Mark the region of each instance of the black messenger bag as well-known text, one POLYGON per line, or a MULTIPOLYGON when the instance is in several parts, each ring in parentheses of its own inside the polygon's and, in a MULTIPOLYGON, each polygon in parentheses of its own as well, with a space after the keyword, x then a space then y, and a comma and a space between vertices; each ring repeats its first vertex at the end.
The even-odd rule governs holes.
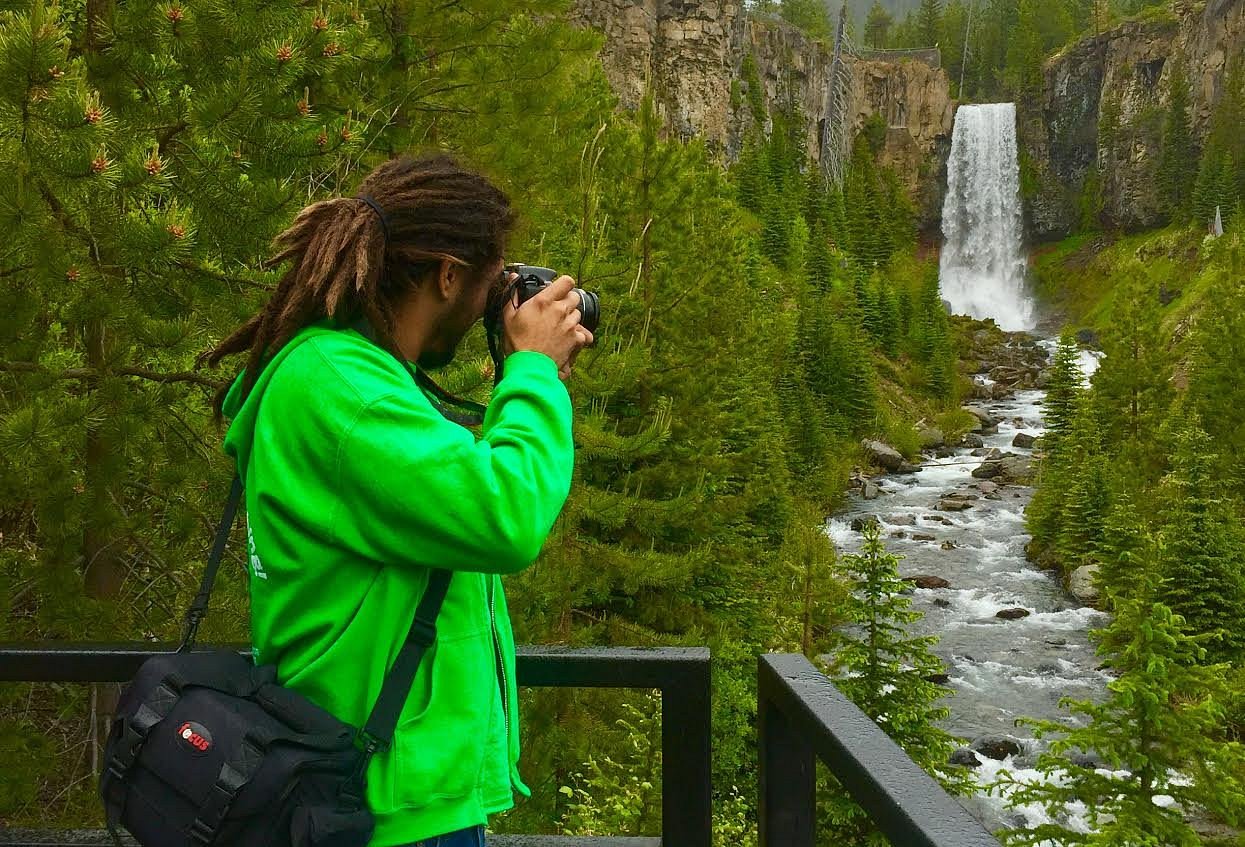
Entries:
POLYGON ((365 799, 365 772, 374 753, 386 750, 422 657, 435 640, 435 622, 451 579, 448 570, 433 570, 408 635, 362 731, 341 721, 297 692, 278 685, 275 665, 256 666, 237 651, 192 651, 242 493, 242 481, 235 476, 198 594, 188 611, 185 636, 177 652, 155 656, 144 663, 120 700, 107 743, 100 786, 109 830, 120 844, 117 827, 124 827, 144 847, 364 847, 372 836, 373 820, 365 799))

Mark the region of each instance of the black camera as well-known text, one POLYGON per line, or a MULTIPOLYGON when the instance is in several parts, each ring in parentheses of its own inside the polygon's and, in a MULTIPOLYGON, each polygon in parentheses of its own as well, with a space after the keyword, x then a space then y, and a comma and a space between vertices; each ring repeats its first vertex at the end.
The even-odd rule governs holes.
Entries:
MULTIPOLYGON (((538 293, 553 282, 559 275, 558 271, 548 268, 518 264, 505 265, 505 272, 518 274, 518 279, 511 285, 518 294, 518 301, 520 305, 538 293)), ((581 326, 595 334, 598 327, 600 314, 599 294, 575 287, 574 292, 580 296, 578 308, 581 314, 581 326)))

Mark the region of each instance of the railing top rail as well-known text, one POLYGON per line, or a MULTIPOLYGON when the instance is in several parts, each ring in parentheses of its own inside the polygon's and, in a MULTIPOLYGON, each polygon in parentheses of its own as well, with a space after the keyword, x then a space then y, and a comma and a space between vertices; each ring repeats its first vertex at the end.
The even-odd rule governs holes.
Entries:
POLYGON ((801 737, 808 740, 814 750, 893 844, 909 847, 999 847, 999 842, 848 698, 839 691, 804 655, 769 654, 761 657, 760 696, 778 708, 801 737))
MULTIPOLYGON (((707 648, 658 648, 523 646, 516 649, 521 684, 537 687, 551 685, 593 687, 672 689, 694 676, 699 682, 709 674, 710 652, 707 648)), ((177 645, 142 642, 112 643, 33 642, 29 643, 0 643, 0 682, 125 682, 131 679, 140 664, 152 656, 173 651, 177 645)), ((223 646, 249 656, 249 646, 232 644, 223 646)))

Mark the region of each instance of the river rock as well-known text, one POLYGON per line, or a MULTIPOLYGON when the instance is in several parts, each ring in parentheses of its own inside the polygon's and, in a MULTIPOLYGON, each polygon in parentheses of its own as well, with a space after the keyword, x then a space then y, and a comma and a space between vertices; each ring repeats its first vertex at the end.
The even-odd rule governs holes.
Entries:
POLYGON ((896 526, 916 526, 916 516, 909 514, 895 514, 885 517, 886 523, 896 526))
POLYGON ((863 499, 868 500, 872 500, 876 499, 880 496, 881 490, 877 484, 871 480, 866 479, 862 481, 861 489, 863 499))
POLYGON ((862 532, 869 526, 880 527, 880 522, 876 515, 863 515, 852 520, 850 526, 853 531, 862 532))
POLYGON ((972 503, 964 500, 957 499, 943 498, 936 507, 936 508, 942 511, 960 512, 968 510, 972 507, 972 503))
POLYGON ((1034 463, 1031 458, 1023 456, 1007 456, 999 460, 1002 471, 1002 478, 1008 483, 1018 485, 1030 485, 1033 481, 1035 473, 1034 463))
POLYGON ((997 618, 1008 620, 1015 620, 1030 616, 1032 612, 1023 608, 1013 608, 1001 610, 995 614, 997 618))
POLYGON ((981 767, 982 762, 974 752, 967 748, 959 748, 952 753, 948 760, 949 764, 973 768, 981 767))
POLYGON ((979 479, 993 479, 1002 476, 1004 472, 1001 463, 996 460, 991 460, 985 462, 971 472, 972 477, 979 479))
POLYGON ((944 578, 934 575, 915 575, 917 576, 905 577, 904 579, 920 588, 927 589, 939 589, 951 587, 949 581, 944 578))
POLYGON ((924 680, 931 683, 939 685, 947 685, 950 681, 950 676, 947 672, 930 674, 924 677, 924 680))
POLYGON ((903 539, 907 537, 907 533, 901 530, 895 530, 890 533, 890 538, 903 539))
POLYGON ((954 541, 948 539, 943 541, 940 546, 942 550, 947 551, 956 549, 956 545, 954 541))
POLYGON ((924 541, 931 542, 936 540, 935 536, 930 535, 926 534, 916 533, 912 535, 912 540, 917 541, 924 541))
POLYGON ((936 427, 925 427, 918 432, 918 436, 921 442, 922 447, 926 449, 938 448, 944 446, 945 442, 945 436, 942 430, 936 427))
POLYGON ((952 605, 951 601, 945 598, 939 598, 933 599, 933 604, 938 607, 943 608, 950 608, 952 605))
POLYGON ((971 451, 970 455, 974 457, 983 457, 987 455, 989 451, 985 447, 981 447, 975 449, 971 451))
POLYGON ((953 525, 953 522, 947 517, 940 515, 924 515, 923 519, 928 521, 940 523, 946 525, 953 525))
POLYGON ((975 433, 967 433, 962 440, 962 444, 967 447, 974 448, 982 448, 985 446, 982 437, 975 433))
POLYGON ((924 469, 920 466, 906 462, 901 462, 896 471, 898 473, 905 474, 921 472, 924 469))
POLYGON ((974 741, 970 746, 971 750, 992 759, 1002 761, 1011 756, 1019 755, 1024 748, 1014 739, 1003 736, 985 736, 974 741))
POLYGON ((975 484, 978 490, 987 496, 996 492, 999 488, 998 484, 987 480, 984 480, 975 484))
POLYGON ((904 463, 903 456, 893 448, 879 440, 862 440, 862 446, 869 455, 871 461, 891 472, 897 472, 904 463))
POLYGON ((1095 578, 1098 572, 1098 565, 1090 564, 1075 569, 1068 578, 1068 590, 1076 600, 1085 606, 1094 606, 1100 599, 1098 588, 1095 583, 1095 578))
POLYGON ((1030 434, 1022 432, 1018 432, 1012 442, 1012 446, 1028 449, 1034 448, 1036 437, 1030 434))

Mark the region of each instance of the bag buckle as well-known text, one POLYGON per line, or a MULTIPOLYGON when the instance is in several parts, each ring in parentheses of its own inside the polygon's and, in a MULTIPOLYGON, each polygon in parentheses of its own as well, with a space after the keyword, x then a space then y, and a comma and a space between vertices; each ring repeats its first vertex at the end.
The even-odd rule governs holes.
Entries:
POLYGON ((215 836, 216 832, 215 828, 207 824, 200 818, 196 818, 189 828, 187 834, 190 838, 199 843, 205 845, 210 845, 215 836))

